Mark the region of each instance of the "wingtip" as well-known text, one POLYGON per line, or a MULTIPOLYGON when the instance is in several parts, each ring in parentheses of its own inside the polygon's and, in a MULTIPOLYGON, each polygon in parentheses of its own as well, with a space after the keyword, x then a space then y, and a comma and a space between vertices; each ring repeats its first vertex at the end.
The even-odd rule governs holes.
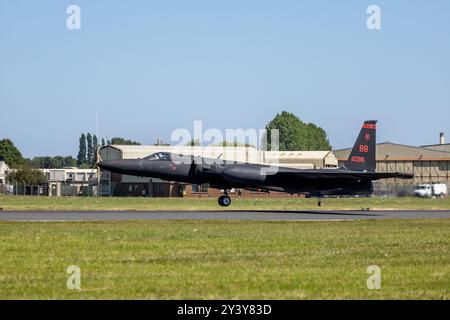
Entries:
POLYGON ((401 179, 413 179, 415 177, 414 174, 404 173, 397 173, 397 177, 401 179))

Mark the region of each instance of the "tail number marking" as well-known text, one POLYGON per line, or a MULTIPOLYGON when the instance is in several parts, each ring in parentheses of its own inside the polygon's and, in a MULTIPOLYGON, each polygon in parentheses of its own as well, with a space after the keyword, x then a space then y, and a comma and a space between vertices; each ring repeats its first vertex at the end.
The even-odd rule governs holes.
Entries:
POLYGON ((352 156, 351 161, 357 163, 365 163, 365 157, 356 156, 352 156))

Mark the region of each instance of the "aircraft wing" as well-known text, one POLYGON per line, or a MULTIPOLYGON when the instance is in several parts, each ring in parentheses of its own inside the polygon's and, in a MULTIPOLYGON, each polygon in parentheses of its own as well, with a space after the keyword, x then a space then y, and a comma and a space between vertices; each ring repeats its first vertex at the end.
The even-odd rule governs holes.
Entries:
POLYGON ((402 173, 398 172, 387 173, 367 172, 361 172, 341 170, 329 170, 325 169, 317 170, 303 170, 291 168, 284 168, 280 167, 275 175, 284 176, 293 176, 305 179, 315 180, 316 179, 332 179, 355 180, 375 180, 392 178, 405 179, 410 179, 415 178, 413 174, 402 173))

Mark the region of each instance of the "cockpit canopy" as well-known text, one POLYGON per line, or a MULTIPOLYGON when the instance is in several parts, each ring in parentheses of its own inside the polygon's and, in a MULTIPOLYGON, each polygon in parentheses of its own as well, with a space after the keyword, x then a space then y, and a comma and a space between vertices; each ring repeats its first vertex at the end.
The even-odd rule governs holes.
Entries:
POLYGON ((166 152, 156 152, 158 153, 154 153, 144 158, 145 160, 156 161, 171 161, 172 159, 171 154, 166 152))

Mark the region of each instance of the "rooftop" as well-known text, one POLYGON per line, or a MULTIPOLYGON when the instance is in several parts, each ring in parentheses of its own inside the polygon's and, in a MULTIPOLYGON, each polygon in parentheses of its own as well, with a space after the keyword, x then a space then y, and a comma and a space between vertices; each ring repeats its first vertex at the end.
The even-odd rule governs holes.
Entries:
MULTIPOLYGON (((431 160, 450 160, 450 152, 446 150, 440 150, 434 149, 427 147, 420 147, 407 145, 388 142, 377 143, 377 159, 380 160, 386 159, 395 160, 424 160, 422 161, 431 160)), ((334 152, 340 161, 347 159, 350 152, 352 148, 343 149, 335 150, 334 152)))

